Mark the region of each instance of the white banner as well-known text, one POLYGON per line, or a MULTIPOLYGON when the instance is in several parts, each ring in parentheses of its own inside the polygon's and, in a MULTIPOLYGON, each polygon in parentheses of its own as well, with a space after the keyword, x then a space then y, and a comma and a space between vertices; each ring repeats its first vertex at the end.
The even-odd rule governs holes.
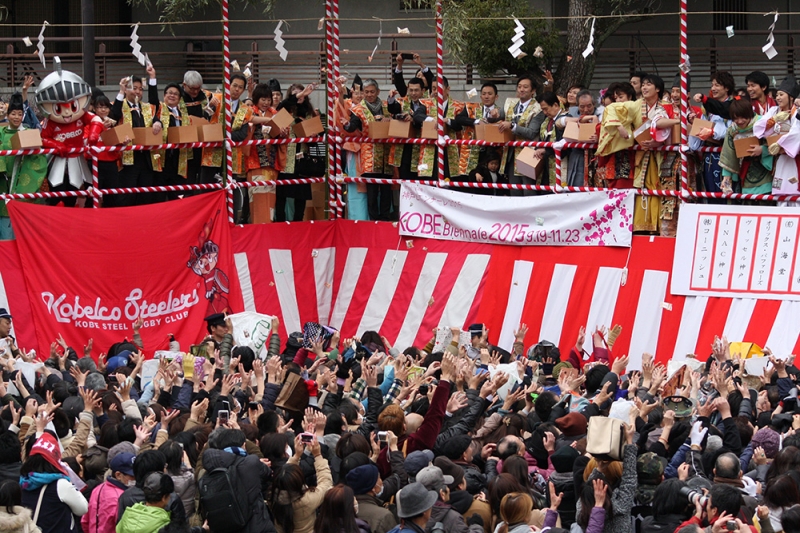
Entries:
POLYGON ((681 208, 674 259, 671 294, 753 298, 783 300, 800 300, 800 262, 796 262, 800 216, 800 207, 772 207, 684 204, 681 208))
POLYGON ((457 241, 536 246, 631 246, 634 203, 634 190, 626 190, 574 193, 526 197, 490 196, 478 195, 423 185, 402 183, 400 199, 400 235, 457 241))

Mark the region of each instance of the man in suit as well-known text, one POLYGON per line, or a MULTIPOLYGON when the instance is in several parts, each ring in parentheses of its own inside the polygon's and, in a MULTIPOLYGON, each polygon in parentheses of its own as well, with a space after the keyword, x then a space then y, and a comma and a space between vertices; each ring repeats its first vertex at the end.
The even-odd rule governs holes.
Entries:
MULTIPOLYGON (((137 76, 120 80, 120 90, 108 115, 119 124, 130 124, 135 128, 152 128, 155 106, 142 102, 143 92, 143 80, 137 76)), ((122 153, 122 169, 119 173, 120 187, 126 188, 133 187, 148 187, 154 184, 153 168, 151 152, 147 151, 127 151, 122 153)), ((155 199, 149 194, 141 193, 134 195, 109 195, 104 198, 104 206, 121 206, 140 205, 151 202, 155 199)), ((147 71, 149 76, 148 86, 155 87, 157 83, 155 68, 149 64, 147 71)))
MULTIPOLYGON (((537 87, 532 77, 528 75, 522 75, 518 80, 516 93, 518 97, 507 99, 505 106, 505 120, 499 123, 499 131, 511 130, 517 140, 538 141, 542 124, 545 118, 540 106, 535 100, 537 87)), ((521 175, 517 170, 515 162, 521 148, 506 148, 503 158, 504 165, 502 171, 510 184, 521 184, 532 185, 536 182, 529 177, 521 175)), ((511 196, 527 196, 535 194, 534 190, 511 190, 511 196)))
MULTIPOLYGON (((402 101, 400 113, 395 113, 394 118, 412 123, 415 128, 420 129, 428 115, 427 108, 431 103, 422 101, 424 89, 423 81, 419 78, 413 78, 408 81, 407 90, 407 97, 402 101)), ((406 145, 392 145, 392 166, 399 167, 399 178, 406 180, 418 180, 418 173, 419 145, 404 144, 406 145)), ((398 102, 391 96, 387 106, 395 109, 398 102)))
MULTIPOLYGON (((481 100, 480 104, 467 104, 455 118, 456 123, 470 131, 470 138, 475 139, 474 128, 477 124, 486 123, 494 124, 505 120, 505 112, 495 104, 498 97, 498 91, 495 83, 487 82, 482 85, 480 95, 481 100)), ((486 150, 489 147, 462 145, 462 160, 466 160, 466 167, 462 172, 469 175, 477 166, 486 164, 488 154, 491 150, 486 150)), ((493 151, 498 150, 494 147, 493 151)))

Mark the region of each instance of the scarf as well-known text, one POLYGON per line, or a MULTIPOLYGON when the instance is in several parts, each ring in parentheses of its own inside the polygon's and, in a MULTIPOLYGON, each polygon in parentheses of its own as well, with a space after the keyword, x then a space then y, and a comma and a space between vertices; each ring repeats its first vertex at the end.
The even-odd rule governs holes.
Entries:
POLYGON ((243 448, 239 447, 227 447, 222 450, 224 451, 238 456, 245 457, 247 456, 247 452, 243 448))
POLYGON ((33 491, 57 481, 60 479, 64 479, 69 480, 69 477, 60 473, 48 473, 32 472, 24 476, 20 476, 20 485, 23 491, 33 491))
POLYGON ((382 115, 383 103, 379 97, 374 104, 370 104, 365 98, 364 103, 372 114, 374 116, 378 116, 382 115))

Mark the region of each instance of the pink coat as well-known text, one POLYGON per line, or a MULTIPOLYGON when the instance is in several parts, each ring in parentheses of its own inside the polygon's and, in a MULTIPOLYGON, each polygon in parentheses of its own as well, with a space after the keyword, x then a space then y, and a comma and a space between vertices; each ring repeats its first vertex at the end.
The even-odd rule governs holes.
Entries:
POLYGON ((115 480, 107 479, 103 483, 95 488, 92 492, 89 503, 89 511, 81 517, 81 524, 83 533, 115 533, 116 530, 118 501, 125 489, 115 480))

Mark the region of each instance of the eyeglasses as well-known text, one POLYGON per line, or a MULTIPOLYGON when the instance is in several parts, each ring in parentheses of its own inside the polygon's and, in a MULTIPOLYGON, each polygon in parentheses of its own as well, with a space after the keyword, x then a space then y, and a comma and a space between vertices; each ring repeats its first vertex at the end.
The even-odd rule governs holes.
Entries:
POLYGON ((180 93, 178 92, 166 92, 165 95, 168 96, 173 96, 180 97, 180 93))
POLYGON ((186 89, 194 91, 198 91, 202 89, 202 85, 200 86, 191 86, 184 84, 184 85, 186 89))

